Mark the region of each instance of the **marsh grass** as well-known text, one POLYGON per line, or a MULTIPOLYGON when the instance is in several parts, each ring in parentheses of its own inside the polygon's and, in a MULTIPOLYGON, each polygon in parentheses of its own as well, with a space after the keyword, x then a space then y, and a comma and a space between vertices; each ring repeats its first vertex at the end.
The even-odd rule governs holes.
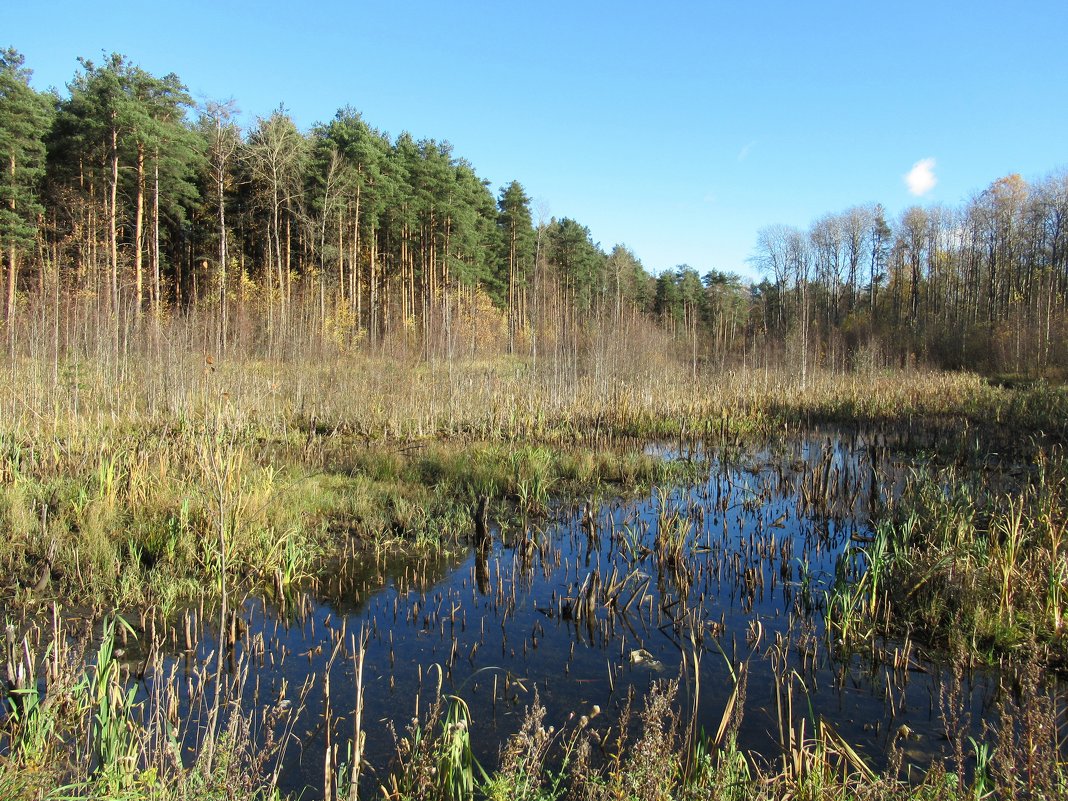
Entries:
MULTIPOLYGON (((142 606, 167 614, 191 599, 266 586, 281 596, 353 547, 443 550, 466 548, 476 500, 490 497, 498 517, 546 515, 556 498, 682 481, 697 468, 692 462, 643 455, 648 440, 735 447, 750 437, 779 437, 820 422, 881 425, 903 449, 940 451, 888 505, 873 542, 848 555, 830 598, 816 598, 802 558, 798 600, 806 613, 826 609, 830 628, 849 646, 889 633, 919 631, 977 654, 1063 662, 1065 650, 1065 508, 1068 467, 1055 443, 1065 438, 1068 404, 1064 391, 1040 384, 1023 389, 996 387, 971 374, 909 373, 810 374, 802 387, 793 375, 749 370, 694 376, 659 361, 623 374, 539 372, 517 360, 427 365, 357 355, 319 365, 213 360, 175 348, 152 364, 79 361, 52 371, 27 362, 12 362, 0 387, 0 560, 4 607, 33 612, 57 597, 101 609, 142 606), (954 466, 982 464, 989 451, 1028 458, 1045 447, 1045 455, 1010 488, 954 466)), ((739 751, 734 721, 709 738, 697 736, 674 702, 677 686, 663 683, 615 729, 597 729, 590 709, 554 730, 534 703, 517 741, 505 743, 501 770, 484 777, 471 758, 470 711, 459 699, 440 699, 398 739, 398 761, 382 785, 388 798, 831 798, 982 798, 992 785, 1005 797, 1064 797, 1063 742, 1049 736, 1061 713, 1056 706, 1006 701, 1001 728, 973 749, 987 767, 973 785, 937 765, 918 783, 873 774, 834 729, 814 717, 779 721, 789 736, 782 761, 766 762, 739 751), (1008 765, 1031 756, 1038 761, 1026 776, 1008 765), (1043 742, 1041 760, 1022 742, 1043 742)), ((42 690, 36 678, 37 659, 9 629, 6 750, 0 760, 0 797, 267 798, 278 793, 274 711, 232 709, 211 726, 211 755, 190 765, 172 752, 177 723, 128 695, 129 675, 112 669, 114 650, 66 655, 42 690), (64 756, 75 741, 89 745, 64 756)), ((655 550, 658 561, 684 570, 693 521, 661 493, 655 550)), ((826 496, 829 463, 806 484, 806 503, 819 505, 826 496)), ((239 698, 219 685, 213 703, 239 698)))
POLYGON ((0 721, 0 797, 13 800, 85 798, 176 801, 240 798, 277 800, 277 775, 271 772, 272 761, 280 754, 281 744, 271 733, 280 729, 287 739, 292 733, 277 726, 279 710, 251 712, 242 709, 236 683, 222 680, 210 703, 226 710, 213 765, 208 765, 200 748, 189 761, 183 757, 183 744, 199 739, 197 720, 177 717, 175 675, 168 673, 157 657, 144 667, 161 678, 146 691, 119 656, 119 633, 123 628, 131 637, 134 629, 119 617, 107 619, 93 649, 91 639, 69 640, 56 614, 48 651, 38 654, 29 633, 20 636, 11 625, 2 637, 8 690, 3 697, 0 721), (41 662, 47 667, 41 675, 36 671, 41 662))
POLYGON ((1028 432, 1064 433, 1067 401, 1063 390, 1040 383, 1020 390, 994 386, 976 375, 912 371, 811 374, 803 385, 793 373, 738 370, 699 373, 695 378, 668 359, 649 359, 625 372, 578 371, 565 380, 550 365, 542 372, 519 360, 435 362, 406 362, 385 357, 350 355, 318 363, 219 359, 206 369, 203 354, 186 352, 178 342, 156 362, 73 361, 56 375, 23 360, 8 364, 9 383, 0 392, 0 411, 8 431, 59 434, 65 440, 81 429, 89 432, 202 428, 205 421, 219 419, 250 438, 298 443, 339 433, 372 440, 409 441, 445 436, 489 441, 590 443, 609 438, 725 438, 821 421, 862 423, 889 422, 917 430, 934 424, 974 433, 997 426, 1011 436, 1028 432))
MULTIPOLYGON (((738 736, 747 707, 747 663, 730 666, 734 686, 714 735, 694 731, 695 721, 676 703, 681 681, 657 681, 642 699, 629 692, 606 723, 598 706, 576 708, 561 725, 549 725, 535 689, 519 729, 502 743, 497 767, 488 772, 475 761, 472 740, 473 712, 459 695, 442 694, 442 670, 431 699, 397 737, 394 762, 376 775, 373 796, 392 799, 557 801, 561 799, 664 801, 767 799, 935 799, 980 801, 993 793, 1003 799, 1064 798, 1068 792, 1068 709, 1054 687, 1044 681, 1039 661, 1031 660, 1005 675, 998 697, 996 717, 984 723, 979 740, 970 736, 967 697, 962 691, 963 661, 957 661, 938 701, 950 752, 923 771, 903 769, 902 730, 889 741, 888 767, 880 773, 807 703, 805 681, 793 670, 778 678, 781 756, 759 755, 739 749, 738 736)), ((183 679, 156 656, 145 659, 144 671, 155 679, 142 685, 134 668, 118 658, 119 631, 136 632, 121 620, 107 620, 99 636, 71 642, 56 610, 50 644, 39 654, 40 639, 7 626, 2 643, 6 693, 0 725, 0 797, 14 799, 113 798, 178 800, 235 798, 278 799, 281 759, 301 728, 296 725, 313 676, 297 695, 293 709, 272 701, 255 710, 240 704, 249 670, 241 660, 224 676, 212 675, 212 655, 186 665, 183 679), (210 689, 182 717, 177 712, 182 680, 210 689), (221 711, 211 759, 205 758, 203 719, 212 706, 221 711), (198 746, 183 756, 190 739, 198 746)), ((358 798, 355 769, 364 737, 357 721, 347 765, 325 764, 330 797, 358 798)), ((362 670, 362 650, 352 638, 352 656, 358 677, 362 670)), ((748 659, 762 658, 757 642, 748 659)), ((342 631, 334 655, 346 641, 342 631)))
POLYGON ((437 694, 423 718, 413 718, 402 737, 395 735, 396 753, 388 778, 381 788, 382 796, 393 801, 463 801, 474 797, 477 779, 475 761, 471 744, 470 711, 463 699, 457 696, 441 696, 440 683, 437 694))
POLYGON ((395 547, 439 551, 464 547, 471 532, 473 503, 482 495, 493 499, 498 516, 546 513, 551 491, 563 496, 610 484, 618 491, 655 481, 681 480, 691 468, 634 452, 612 451, 578 454, 560 447, 430 440, 416 443, 360 442, 342 434, 298 444, 265 440, 214 422, 204 430, 185 425, 160 432, 146 431, 30 441, 8 448, 4 471, 11 477, 0 495, 0 556, 9 608, 57 598, 98 608, 154 605, 167 613, 205 593, 220 595, 224 573, 238 592, 262 586, 284 592, 349 551, 353 544, 377 549, 395 547), (49 581, 36 587, 45 569, 49 581))
MULTIPOLYGON (((628 695, 615 725, 598 726, 599 709, 573 712, 563 726, 545 725, 546 711, 535 694, 520 728, 502 747, 498 768, 483 780, 473 797, 546 801, 561 799, 631 799, 635 801, 777 799, 836 799, 980 801, 987 798, 1066 798, 1065 712, 1062 699, 1042 686, 1035 662, 1020 672, 1017 687, 1003 686, 998 718, 984 725, 984 740, 969 737, 959 715, 947 720, 946 738, 956 742, 957 756, 936 757, 925 771, 904 767, 903 729, 888 741, 887 768, 878 773, 827 721, 815 716, 803 699, 804 685, 796 675, 786 678, 778 691, 792 700, 782 707, 783 750, 778 758, 761 757, 738 748, 737 734, 746 705, 744 683, 737 683, 716 736, 694 736, 675 703, 679 682, 658 681, 638 707, 638 699, 628 695)), ((964 703, 959 693, 944 702, 944 710, 964 703)))
POLYGON ((953 650, 961 649, 984 661, 1035 653, 1057 668, 1068 666, 1068 634, 1065 630, 1065 578, 1068 572, 1063 540, 1068 520, 1068 464, 1059 445, 1039 453, 1032 468, 1020 468, 1007 478, 1002 472, 925 464, 915 469, 889 516, 879 523, 870 544, 848 548, 840 561, 840 574, 826 601, 829 630, 844 644, 858 645, 880 635, 913 633, 930 644, 953 650))
MULTIPOLYGON (((283 587, 315 572, 315 565, 347 550, 352 537, 368 544, 452 548, 469 534, 471 504, 481 495, 494 499, 498 514, 544 515, 555 497, 597 491, 599 486, 652 486, 684 471, 684 459, 669 465, 640 451, 651 438, 736 444, 750 436, 778 436, 822 420, 889 425, 903 446, 927 447, 936 434, 950 454, 974 453, 978 440, 1018 445, 1030 435, 1062 436, 1068 419, 1066 394, 1040 383, 1022 390, 993 386, 973 375, 936 373, 816 374, 801 385, 792 374, 745 370, 681 376, 669 359, 652 359, 628 372, 536 370, 518 359, 424 363, 350 354, 318 364, 211 359, 162 342, 156 362, 77 359, 53 369, 25 360, 10 362, 0 389, 0 557, 9 607, 55 597, 99 607, 155 604, 169 610, 218 582, 219 466, 210 456, 221 440, 230 443, 224 487, 226 569, 236 583, 283 587)), ((1060 613, 1061 573, 1048 575, 1046 595, 1054 613, 1060 613)))

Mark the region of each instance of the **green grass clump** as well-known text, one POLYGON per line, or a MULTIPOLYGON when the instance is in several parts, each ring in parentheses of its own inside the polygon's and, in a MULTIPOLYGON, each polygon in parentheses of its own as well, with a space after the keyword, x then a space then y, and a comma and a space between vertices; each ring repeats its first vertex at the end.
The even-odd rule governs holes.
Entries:
MULTIPOLYGON (((120 618, 106 619, 98 645, 91 656, 77 649, 57 630, 43 660, 49 667, 46 693, 36 672, 37 656, 28 638, 19 638, 11 624, 0 639, 8 680, 18 679, 3 700, 3 751, 0 757, 0 797, 14 801, 79 798, 124 799, 128 801, 214 801, 237 797, 266 801, 280 798, 270 764, 280 747, 255 742, 250 717, 240 709, 240 699, 220 696, 215 703, 229 705, 229 718, 210 749, 200 748, 189 765, 180 754, 188 723, 161 713, 167 694, 156 691, 149 700, 137 700, 137 685, 130 681, 129 668, 120 661, 117 645, 120 628, 133 635, 133 629, 120 618)), ((158 661, 149 668, 163 671, 158 661)))
POLYGON ((9 437, 0 469, 8 479, 0 488, 0 559, 9 600, 14 606, 56 598, 100 608, 156 605, 165 611, 219 589, 219 571, 224 568, 232 587, 289 587, 356 547, 399 547, 441 552, 465 545, 472 529, 472 511, 480 497, 492 498, 499 515, 546 515, 552 498, 630 487, 680 474, 678 467, 630 451, 431 439, 405 443, 356 441, 349 435, 286 437, 265 442, 262 433, 217 420, 212 425, 191 423, 153 431, 79 431, 78 435, 25 443, 9 437))
POLYGON ((917 468, 869 545, 847 551, 844 561, 852 565, 851 578, 840 577, 828 598, 828 621, 832 631, 845 642, 855 644, 882 633, 917 633, 929 642, 966 651, 985 660, 1036 650, 1053 665, 1068 666, 1068 632, 1065 627, 1068 601, 1068 461, 1059 446, 1047 453, 1040 453, 1035 466, 1012 479, 999 472, 930 465, 917 468))

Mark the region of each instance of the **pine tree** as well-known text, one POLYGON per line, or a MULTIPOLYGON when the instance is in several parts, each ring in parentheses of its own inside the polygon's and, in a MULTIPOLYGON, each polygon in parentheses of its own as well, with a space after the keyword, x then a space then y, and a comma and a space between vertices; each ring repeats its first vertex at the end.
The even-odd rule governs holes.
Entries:
POLYGON ((45 168, 45 139, 52 121, 54 98, 35 92, 29 85, 30 71, 24 68, 24 57, 13 49, 0 50, 0 157, 3 163, 0 172, 0 241, 7 263, 5 290, 5 316, 10 330, 13 324, 20 258, 31 252, 37 240, 37 218, 44 210, 40 202, 40 184, 45 168))
POLYGON ((533 265, 534 245, 534 233, 528 197, 519 181, 513 181, 502 189, 498 201, 499 214, 497 222, 503 243, 507 273, 507 292, 506 299, 509 327, 509 353, 514 352, 516 333, 526 325, 526 311, 525 294, 521 291, 528 281, 528 274, 533 265))

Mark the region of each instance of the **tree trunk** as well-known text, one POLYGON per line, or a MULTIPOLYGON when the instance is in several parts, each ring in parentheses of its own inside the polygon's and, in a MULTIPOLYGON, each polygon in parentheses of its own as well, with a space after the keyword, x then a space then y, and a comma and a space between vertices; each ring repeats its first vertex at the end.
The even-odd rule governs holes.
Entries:
POLYGON ((346 280, 344 260, 344 212, 339 210, 337 224, 337 257, 338 261, 337 280, 337 294, 336 303, 338 308, 342 307, 345 301, 346 280))
MULTIPOLYGON (((276 189, 274 195, 274 201, 272 211, 273 243, 274 259, 280 297, 280 316, 284 321, 284 292, 282 256, 280 234, 280 200, 276 189)), ((273 299, 268 302, 273 307, 273 299)))
MULTIPOLYGON (((17 271, 17 252, 13 237, 8 246, 8 269, 6 291, 6 317, 11 343, 14 343, 14 324, 17 271)), ((16 200, 14 191, 16 171, 16 162, 13 152, 9 160, 9 168, 12 185, 12 194, 8 204, 13 216, 16 210, 16 200)))
POLYGON ((228 248, 225 215, 224 188, 225 166, 220 165, 217 175, 216 186, 216 198, 219 216, 219 265, 218 269, 219 279, 219 328, 218 339, 220 356, 225 352, 227 343, 227 270, 228 248))
POLYGON ((119 176, 118 131, 114 124, 111 130, 111 168, 109 224, 110 270, 110 311, 114 315, 116 327, 115 332, 117 345, 119 309, 117 233, 117 189, 119 176))
POLYGON ((292 214, 287 200, 286 207, 286 232, 285 255, 285 266, 284 275, 285 279, 284 300, 285 318, 288 319, 288 311, 291 307, 292 303, 292 288, 291 284, 292 266, 292 232, 291 228, 292 220, 292 214))
POLYGON ((140 318, 143 302, 143 244, 144 234, 143 230, 144 214, 145 172, 144 144, 138 143, 137 148, 136 171, 135 232, 134 242, 135 258, 135 313, 140 318))
POLYGON ((378 307, 376 267, 377 257, 378 231, 374 231, 372 237, 369 264, 369 316, 370 320, 369 331, 369 341, 371 345, 376 345, 378 337, 378 307))
POLYGON ((509 256, 508 293, 507 303, 508 307, 508 320, 509 330, 508 353, 513 355, 515 347, 516 317, 516 302, 515 298, 516 288, 517 233, 517 223, 513 217, 510 226, 509 256))
POLYGON ((160 195, 159 172, 159 154, 157 149, 154 169, 153 204, 153 236, 152 259, 153 291, 153 315, 159 321, 161 309, 160 245, 159 206, 160 195))
POLYGON ((358 330, 363 327, 362 296, 363 271, 358 249, 358 216, 354 226, 349 277, 350 283, 350 290, 349 294, 350 302, 355 304, 356 324, 358 330))

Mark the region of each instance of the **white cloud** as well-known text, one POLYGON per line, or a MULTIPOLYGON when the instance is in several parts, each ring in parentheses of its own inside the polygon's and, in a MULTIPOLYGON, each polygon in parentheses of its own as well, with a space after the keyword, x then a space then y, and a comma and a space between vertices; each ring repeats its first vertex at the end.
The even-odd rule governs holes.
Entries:
POLYGON ((932 190, 937 183, 937 179, 934 174, 936 163, 935 158, 925 158, 915 163, 910 170, 903 178, 911 194, 915 196, 921 196, 932 190))
POLYGON ((737 156, 737 161, 741 162, 747 159, 756 143, 755 139, 742 147, 737 156))

